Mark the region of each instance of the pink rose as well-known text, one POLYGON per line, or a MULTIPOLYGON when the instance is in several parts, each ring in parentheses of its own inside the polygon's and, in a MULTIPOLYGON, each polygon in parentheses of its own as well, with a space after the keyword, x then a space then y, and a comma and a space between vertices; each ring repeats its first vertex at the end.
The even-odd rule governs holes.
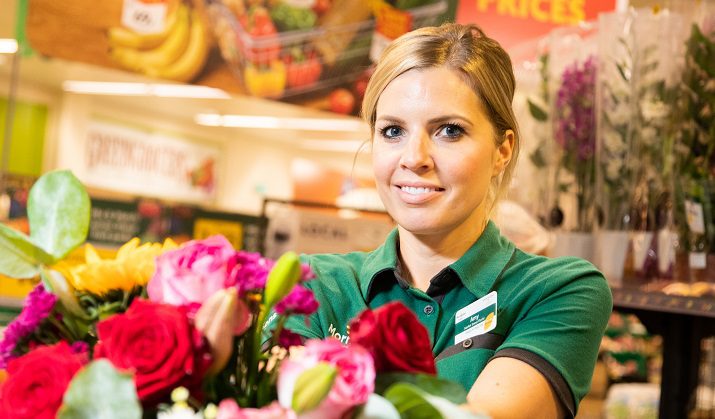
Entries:
POLYGON ((274 402, 260 409, 254 408, 240 408, 234 399, 225 399, 219 404, 216 419, 295 419, 296 415, 292 410, 283 408, 279 403, 274 402))
POLYGON ((369 395, 373 393, 376 374, 372 358, 366 350, 358 345, 345 346, 336 339, 312 340, 307 341, 303 352, 298 357, 290 357, 282 362, 277 385, 278 398, 282 406, 291 407, 295 383, 302 372, 315 366, 318 362, 323 361, 335 366, 338 370, 338 374, 328 395, 316 409, 301 414, 301 418, 339 418, 350 409, 367 402, 369 395))
POLYGON ((178 306, 185 305, 200 305, 217 291, 224 288, 227 280, 236 266, 236 252, 224 236, 216 235, 203 240, 196 240, 188 242, 177 249, 164 253, 156 258, 156 270, 147 287, 148 295, 152 301, 165 303, 178 306))

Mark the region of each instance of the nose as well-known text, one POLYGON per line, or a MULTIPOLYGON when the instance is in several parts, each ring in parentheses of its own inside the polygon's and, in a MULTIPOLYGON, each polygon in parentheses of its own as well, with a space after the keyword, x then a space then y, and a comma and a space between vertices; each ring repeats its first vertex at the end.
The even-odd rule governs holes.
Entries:
POLYGON ((431 169, 433 166, 433 162, 431 154, 431 140, 425 132, 412 137, 407 141, 402 153, 400 161, 400 167, 416 172, 425 171, 431 169))

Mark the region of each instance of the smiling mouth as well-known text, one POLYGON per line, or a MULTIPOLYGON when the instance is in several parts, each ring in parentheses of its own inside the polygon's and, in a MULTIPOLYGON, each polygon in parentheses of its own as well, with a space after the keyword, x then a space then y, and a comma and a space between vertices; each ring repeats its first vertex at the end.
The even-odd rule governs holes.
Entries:
POLYGON ((401 185, 400 190, 408 194, 417 196, 426 194, 434 192, 444 191, 443 188, 422 187, 402 186, 401 185))

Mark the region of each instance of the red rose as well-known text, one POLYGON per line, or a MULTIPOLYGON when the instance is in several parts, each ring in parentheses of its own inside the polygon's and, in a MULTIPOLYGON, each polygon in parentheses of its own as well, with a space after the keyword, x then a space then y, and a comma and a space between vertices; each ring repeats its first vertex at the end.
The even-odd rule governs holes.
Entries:
POLYGON ((175 387, 184 386, 191 390, 198 390, 203 376, 211 361, 207 344, 200 333, 189 321, 185 308, 136 299, 125 313, 112 316, 98 323, 97 328, 99 340, 95 348, 95 358, 107 358, 117 368, 132 371, 139 398, 145 406, 152 406, 166 399, 175 387))
POLYGON ((374 358, 376 372, 407 372, 436 374, 434 359, 429 336, 425 328, 411 310, 399 302, 393 302, 372 310, 366 310, 350 323, 350 344, 355 343, 367 348, 374 358))
POLYGON ((0 418, 27 419, 54 419, 58 410, 62 404, 63 396, 71 380, 75 374, 87 361, 86 354, 75 354, 65 341, 51 346, 41 346, 20 357, 10 361, 7 368, 8 376, 0 388, 0 418))

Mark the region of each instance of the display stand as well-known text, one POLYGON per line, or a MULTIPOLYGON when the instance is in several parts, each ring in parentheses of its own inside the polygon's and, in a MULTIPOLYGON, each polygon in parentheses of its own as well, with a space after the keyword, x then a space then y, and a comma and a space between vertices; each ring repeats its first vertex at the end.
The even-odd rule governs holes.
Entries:
POLYGON ((614 309, 623 312, 635 314, 651 333, 661 335, 663 340, 663 357, 659 414, 659 418, 686 418, 694 406, 696 388, 698 384, 702 339, 715 335, 715 299, 708 297, 696 297, 672 296, 657 292, 650 292, 625 288, 612 288, 614 309))

